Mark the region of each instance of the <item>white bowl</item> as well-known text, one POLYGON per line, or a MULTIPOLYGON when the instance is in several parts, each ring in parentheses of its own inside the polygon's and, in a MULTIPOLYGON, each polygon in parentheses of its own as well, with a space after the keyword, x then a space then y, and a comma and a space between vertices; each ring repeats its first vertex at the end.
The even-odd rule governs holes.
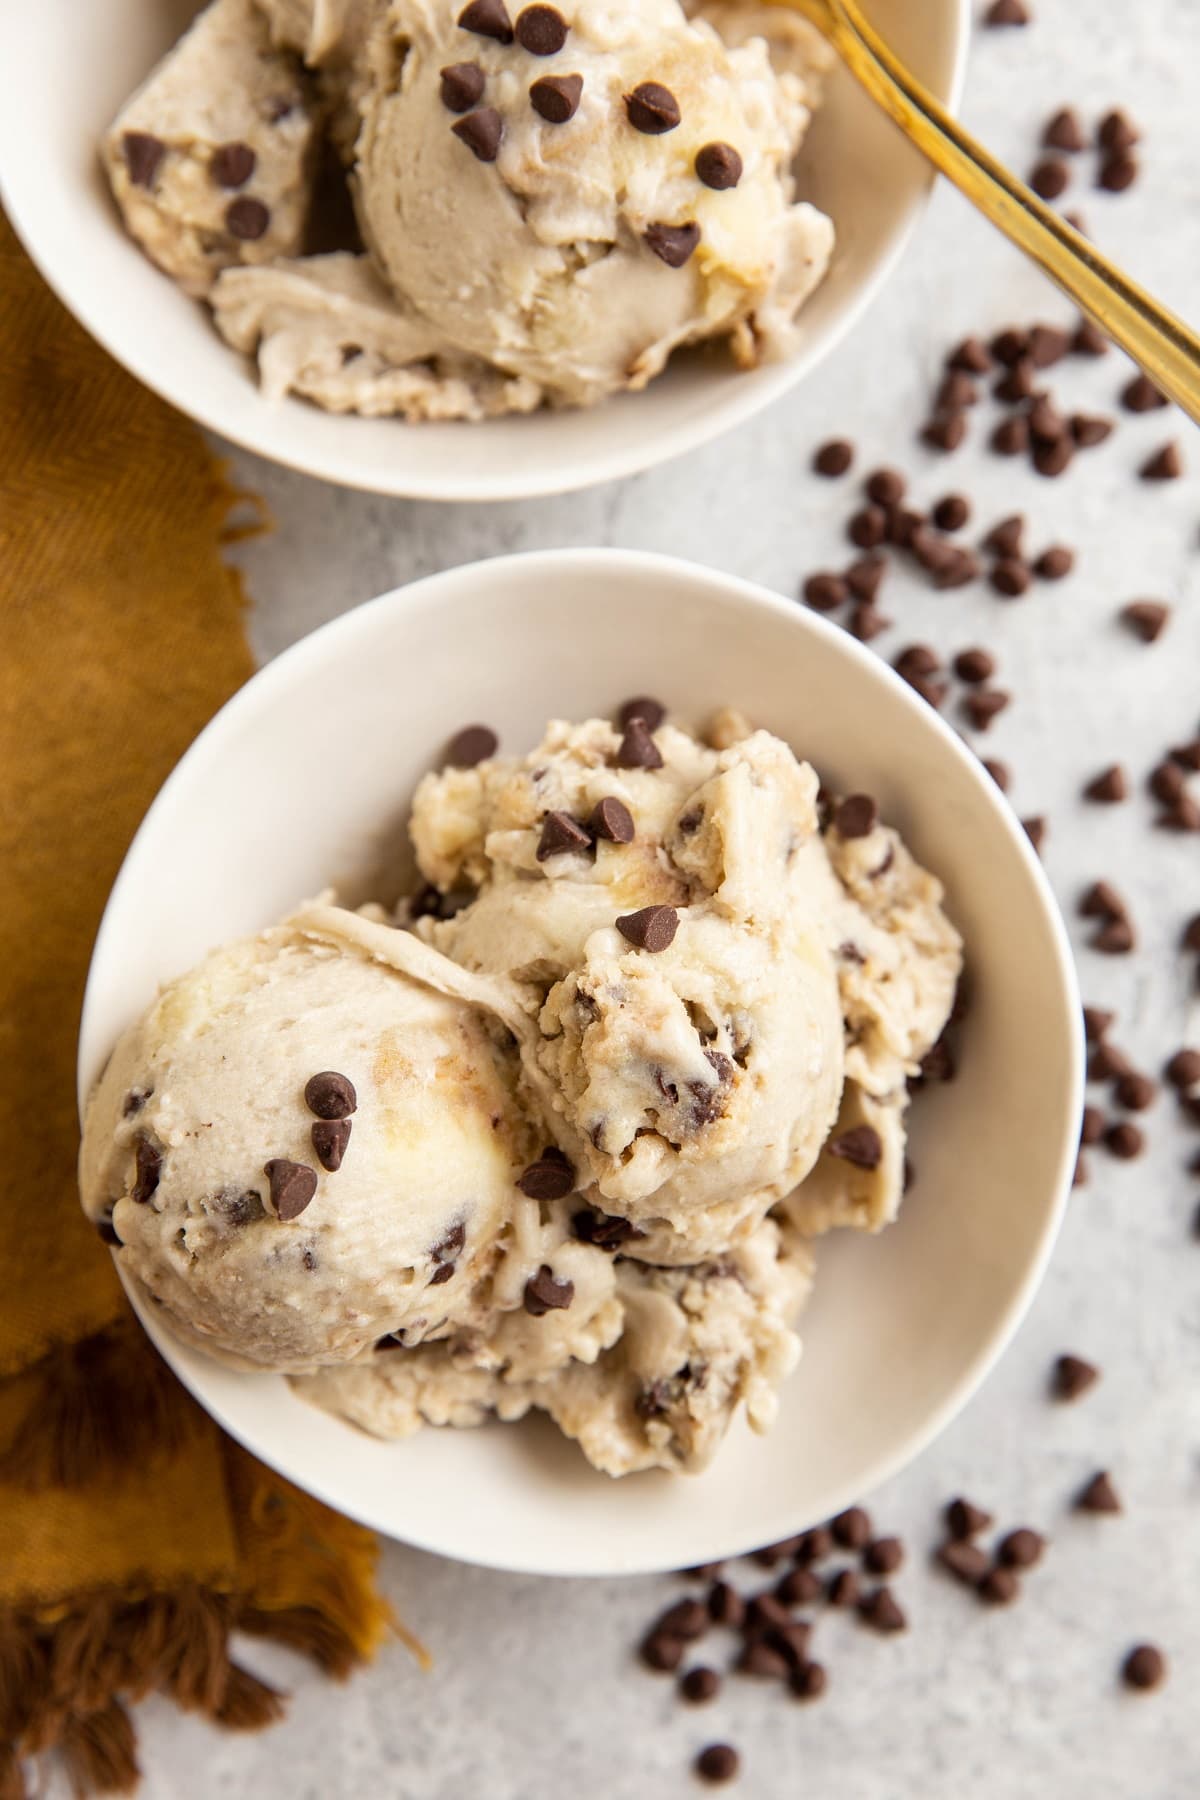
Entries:
POLYGON ((1081 1012, 1069 946, 1044 875, 1008 805, 962 742, 884 664, 833 625, 761 589, 669 558, 576 549, 497 559, 429 578, 340 617, 269 664, 238 693, 193 744, 150 809, 118 877, 97 940, 83 1013, 79 1065, 81 1103, 119 1032, 171 978, 220 941, 261 928, 334 877, 357 900, 391 878, 412 788, 453 727, 482 717, 511 749, 532 748, 547 717, 604 714, 631 692, 656 692, 687 720, 728 701, 784 736, 835 785, 869 791, 947 886, 949 909, 965 937, 974 993, 959 1079, 921 1095, 913 1110, 916 1183, 897 1225, 875 1239, 844 1234, 821 1242, 815 1298, 801 1325, 806 1355, 784 1388, 778 1424, 762 1439, 739 1422, 705 1475, 604 1478, 544 1421, 470 1431, 428 1430, 401 1444, 379 1443, 298 1400, 281 1376, 238 1374, 177 1343, 159 1315, 143 1319, 160 1350, 199 1399, 234 1436, 303 1487, 387 1534, 446 1554, 505 1568, 561 1573, 621 1572, 696 1564, 782 1537, 858 1498, 921 1449, 964 1403, 1010 1337, 1043 1271, 1069 1185, 1081 1106, 1081 1012))
MULTIPOLYGON (((126 98, 182 30, 196 5, 179 0, 40 0, 0 7, 0 188, 9 217, 50 285, 93 336, 148 386, 222 436, 273 461, 354 488, 427 499, 499 500, 562 492, 634 473, 694 447, 753 415, 793 385, 830 351, 887 278, 924 204, 931 180, 927 166, 840 68, 803 155, 802 189, 836 221, 840 243, 832 271, 806 310, 804 344, 789 361, 739 375, 721 359, 682 360, 645 392, 581 413, 560 412, 474 424, 421 424, 331 416, 295 398, 272 404, 259 396, 250 364, 221 343, 204 309, 174 288, 125 236, 98 165, 96 143, 126 98)), ((953 104, 959 94, 968 30, 968 0, 872 0, 866 9, 937 95, 953 104)))

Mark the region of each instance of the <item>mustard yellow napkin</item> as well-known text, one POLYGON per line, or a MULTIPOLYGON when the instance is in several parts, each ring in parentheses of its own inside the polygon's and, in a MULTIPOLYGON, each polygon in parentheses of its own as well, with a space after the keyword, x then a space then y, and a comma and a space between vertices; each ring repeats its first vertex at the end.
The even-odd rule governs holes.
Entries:
POLYGON ((337 1676, 374 1651, 392 1620, 373 1584, 373 1537, 305 1496, 232 1445, 183 1393, 131 1317, 107 1254, 82 1217, 76 1197, 75 1042, 87 962, 107 891, 144 809, 179 755, 215 709, 252 671, 238 577, 221 559, 235 496, 196 429, 112 364, 50 296, 0 215, 0 1140, 6 1147, 0 1230, 0 1800, 24 1800, 33 1758, 52 1750, 64 1760, 77 1794, 129 1791, 137 1782, 135 1734, 126 1703, 155 1689, 229 1727, 259 1727, 280 1715, 282 1698, 229 1660, 230 1630, 256 1632, 304 1651, 337 1676))

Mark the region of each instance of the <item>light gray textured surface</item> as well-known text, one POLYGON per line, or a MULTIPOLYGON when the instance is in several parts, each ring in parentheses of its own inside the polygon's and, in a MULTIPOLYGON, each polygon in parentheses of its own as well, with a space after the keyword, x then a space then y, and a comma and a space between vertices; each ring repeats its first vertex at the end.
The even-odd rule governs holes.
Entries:
MULTIPOLYGON (((565 1790, 586 1800, 631 1800, 696 1791, 687 1764, 703 1742, 728 1737, 746 1753, 741 1792, 768 1800, 950 1800, 950 1796, 1179 1800, 1200 1790, 1200 1616, 1195 1605, 1200 1571, 1200 1246, 1188 1234, 1200 1180, 1183 1169, 1199 1142, 1162 1098, 1149 1116, 1150 1154, 1129 1165, 1094 1155, 1091 1184, 1076 1195, 1049 1277, 1017 1342, 975 1403, 919 1463, 871 1500, 878 1519, 907 1536, 911 1564, 897 1584, 914 1624, 902 1640, 878 1641, 837 1617, 819 1630, 832 1689, 810 1709, 747 1683, 730 1684, 714 1706, 692 1712, 630 1661, 644 1621, 678 1586, 666 1579, 573 1584, 501 1577, 390 1547, 382 1564, 388 1591, 438 1659, 426 1676, 397 1648, 343 1691, 283 1658, 251 1657, 280 1673, 296 1694, 289 1723, 260 1739, 229 1739, 156 1703, 141 1709, 147 1800, 236 1795, 409 1800, 510 1800, 565 1790), (958 1489, 1054 1540, 1020 1608, 989 1614, 924 1566, 939 1504, 958 1489), (1149 1698, 1124 1695, 1114 1681, 1122 1651, 1139 1636, 1159 1641, 1172 1657, 1170 1686, 1149 1698), (1077 1408, 1052 1407, 1043 1396, 1049 1361, 1068 1347, 1098 1360, 1106 1377, 1077 1408), (1119 1520, 1070 1517, 1070 1494, 1100 1464, 1111 1467, 1128 1508, 1119 1520)), ((1010 605, 983 588, 940 595, 893 575, 882 608, 899 622, 876 646, 887 655, 918 636, 950 651, 977 641, 997 649, 1016 700, 985 741, 1015 769, 1014 804, 1050 816, 1046 864, 1068 908, 1085 879, 1108 874, 1129 896, 1144 948, 1124 961, 1080 952, 1085 997, 1120 1010, 1119 1042, 1152 1071, 1200 1022, 1195 975, 1175 950, 1181 920, 1200 908, 1200 840, 1156 832, 1142 792, 1120 809, 1082 806, 1080 782, 1118 756, 1138 784, 1166 745, 1200 730, 1200 569, 1196 491, 1200 446, 1188 425, 1162 412, 1131 421, 1057 483, 972 450, 944 463, 913 446, 912 431, 945 347, 966 330, 1068 314, 1062 302, 950 193, 940 192, 896 279, 865 323, 816 376, 771 412, 715 446, 651 475, 569 499, 454 510, 353 496, 238 457, 238 476, 269 499, 279 530, 245 552, 257 647, 267 656, 350 604, 428 571, 513 549, 608 542, 677 552, 791 592, 800 573, 841 560, 845 492, 807 474, 812 446, 835 430, 858 440, 861 471, 884 459, 918 470, 921 500, 960 486, 977 498, 982 522, 1019 508, 1030 515, 1034 545, 1063 540, 1082 549, 1075 576, 1010 605), (1113 622, 1118 605, 1143 594, 1178 602, 1168 634, 1153 648, 1138 647, 1113 622), (1130 479, 1143 454, 1173 434, 1185 444, 1190 478, 1163 489, 1130 479)), ((978 34, 973 50, 965 117, 1004 156, 1026 169, 1047 112, 1069 99, 1094 116, 1119 100, 1148 126, 1142 182, 1118 200, 1091 192, 1093 161, 1079 158, 1075 191, 1097 238, 1181 310, 1195 312, 1200 256, 1199 8, 1194 0, 1037 0, 1032 31, 978 34)), ((1127 369, 1113 356, 1063 372, 1062 395, 1085 409, 1111 411, 1127 369)))

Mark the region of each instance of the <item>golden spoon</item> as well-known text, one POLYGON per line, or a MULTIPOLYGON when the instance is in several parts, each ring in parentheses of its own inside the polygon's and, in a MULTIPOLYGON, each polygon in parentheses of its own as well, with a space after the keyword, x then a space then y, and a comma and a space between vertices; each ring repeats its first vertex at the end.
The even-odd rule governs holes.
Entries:
POLYGON ((801 13, 821 32, 868 94, 892 117, 912 144, 986 216, 1056 282, 1059 287, 1135 360, 1163 393, 1200 423, 1200 338, 1182 321, 1148 295, 974 141, 907 70, 863 16, 856 0, 767 0, 801 13))

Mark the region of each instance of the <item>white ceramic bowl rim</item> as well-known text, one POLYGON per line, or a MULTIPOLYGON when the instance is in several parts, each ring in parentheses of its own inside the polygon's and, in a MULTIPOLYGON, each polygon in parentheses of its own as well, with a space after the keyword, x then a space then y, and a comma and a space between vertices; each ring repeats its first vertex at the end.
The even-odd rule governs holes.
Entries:
MULTIPOLYGON (((324 663, 328 644, 338 638, 342 658, 352 651, 355 638, 368 639, 381 612, 412 613, 440 606, 447 591, 487 566, 516 573, 532 583, 547 577, 566 587, 576 569, 598 570, 616 584, 626 574, 679 578, 748 608, 785 616, 802 629, 835 643, 841 655, 918 706, 905 684, 877 657, 834 625, 759 586, 666 556, 618 550, 567 549, 532 552, 434 574, 343 614, 284 651, 237 692, 195 740, 158 794, 130 847, 111 894, 97 937, 82 1013, 78 1091, 81 1112, 109 1045, 97 1041, 95 982, 128 908, 136 904, 139 849, 172 807, 175 793, 196 763, 210 761, 243 720, 286 691, 303 670, 324 663)), ((854 1482, 827 1498, 830 1513, 874 1488, 921 1452, 962 1408, 1011 1340, 1045 1269, 1064 1212, 1076 1153, 1077 1122, 1083 1095, 1082 1026, 1071 1037, 1070 1067, 1063 1071, 1064 1104, 1057 1152, 1055 1194, 997 1326, 916 1430, 856 1474, 854 1482)), ((404 1540, 428 1551, 462 1557, 495 1568, 567 1575, 633 1573, 732 1556, 765 1541, 761 1530, 741 1541, 726 1531, 716 1540, 691 1541, 679 1552, 606 1556, 593 1545, 547 1563, 538 1555, 494 1550, 483 1534, 469 1548, 432 1530, 403 1533, 404 1540)), ((217 1366, 183 1349, 149 1307, 137 1307, 154 1342, 197 1398, 229 1433, 288 1477, 362 1523, 397 1536, 396 1526, 343 1490, 333 1469, 326 1473, 275 1445, 270 1451, 243 1435, 238 1413, 212 1397, 204 1377, 217 1366)), ((939 736, 945 753, 970 773, 1036 890, 1054 955, 1063 1004, 1081 1018, 1073 955, 1049 882, 1017 819, 998 796, 973 754, 932 709, 925 723, 939 736)), ((774 1535, 787 1535, 785 1512, 774 1535)))

